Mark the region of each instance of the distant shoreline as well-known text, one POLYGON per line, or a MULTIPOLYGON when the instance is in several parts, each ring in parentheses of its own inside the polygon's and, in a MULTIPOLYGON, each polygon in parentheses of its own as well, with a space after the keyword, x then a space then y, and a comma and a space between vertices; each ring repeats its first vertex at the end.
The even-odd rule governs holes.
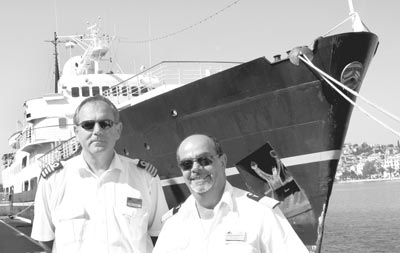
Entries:
POLYGON ((394 177, 390 178, 385 178, 369 179, 364 179, 352 180, 340 181, 336 181, 334 182, 340 184, 345 183, 351 183, 368 182, 385 181, 395 181, 400 180, 400 177, 394 177))

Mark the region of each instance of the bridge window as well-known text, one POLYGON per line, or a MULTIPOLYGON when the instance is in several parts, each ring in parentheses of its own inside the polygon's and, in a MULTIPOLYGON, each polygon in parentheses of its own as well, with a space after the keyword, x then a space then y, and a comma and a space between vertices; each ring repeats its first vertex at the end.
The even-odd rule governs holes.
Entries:
POLYGON ((127 89, 128 91, 128 87, 126 86, 122 86, 121 88, 121 92, 123 96, 127 96, 128 94, 126 93, 128 93, 127 89))
POLYGON ((37 187, 37 177, 33 177, 35 178, 30 179, 30 190, 35 190, 37 187))
POLYGON ((59 127, 61 128, 63 128, 67 127, 67 119, 65 118, 60 118, 58 119, 59 123, 59 127))
POLYGON ((29 189, 29 181, 27 181, 29 180, 25 181, 23 187, 23 191, 28 191, 29 189))
POLYGON ((138 96, 139 95, 138 92, 138 88, 135 86, 131 86, 131 94, 134 96, 138 96))
MULTIPOLYGON (((106 92, 109 88, 109 86, 102 86, 102 92, 104 96, 105 90, 106 92)), ((107 94, 105 95, 110 95, 108 94, 107 94)))
POLYGON ((140 92, 141 90, 140 94, 142 94, 148 92, 148 88, 146 87, 142 87, 144 86, 140 87, 140 92))
POLYGON ((82 96, 85 97, 89 97, 90 95, 90 91, 88 86, 83 86, 82 89, 82 96))
POLYGON ((25 168, 27 164, 27 156, 26 156, 24 157, 23 157, 21 165, 22 168, 25 168))
POLYGON ((117 96, 118 94, 118 87, 114 86, 115 87, 111 87, 111 93, 113 96, 117 96))
POLYGON ((93 86, 92 89, 92 95, 95 96, 100 94, 100 90, 98 86, 93 86))
POLYGON ((72 97, 79 97, 79 88, 77 87, 72 87, 71 89, 71 93, 72 97))

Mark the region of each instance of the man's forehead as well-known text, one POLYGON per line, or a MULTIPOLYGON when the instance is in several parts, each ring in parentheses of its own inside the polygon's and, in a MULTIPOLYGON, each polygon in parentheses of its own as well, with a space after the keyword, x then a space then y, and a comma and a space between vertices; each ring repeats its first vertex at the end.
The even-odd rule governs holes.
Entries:
POLYGON ((88 116, 87 113, 88 111, 92 113, 92 112, 96 112, 98 114, 111 115, 112 117, 113 113, 113 112, 109 105, 102 101, 94 101, 92 102, 88 102, 87 104, 83 105, 78 114, 80 116, 86 116, 90 117, 91 115, 89 114, 88 116))
POLYGON ((200 136, 194 136, 193 138, 189 138, 183 141, 178 151, 178 155, 182 157, 194 157, 203 154, 210 154, 214 153, 214 149, 215 149, 212 141, 208 138, 200 136))

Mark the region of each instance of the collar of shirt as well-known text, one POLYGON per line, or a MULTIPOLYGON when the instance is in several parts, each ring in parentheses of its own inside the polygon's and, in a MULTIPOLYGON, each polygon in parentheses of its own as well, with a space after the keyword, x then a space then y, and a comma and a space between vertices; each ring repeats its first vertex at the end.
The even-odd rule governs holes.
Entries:
MULTIPOLYGON (((217 205, 213 209, 216 215, 219 211, 224 210, 228 211, 230 210, 234 210, 234 203, 232 195, 233 195, 233 188, 231 184, 227 181, 225 185, 224 192, 220 200, 217 205)), ((186 201, 188 205, 183 205, 181 210, 180 211, 180 212, 184 212, 188 215, 194 214, 198 215, 196 207, 195 199, 192 194, 186 201)))
MULTIPOLYGON (((122 173, 124 169, 124 168, 122 165, 121 160, 118 154, 114 151, 114 156, 112 161, 108 169, 102 175, 100 178, 102 178, 106 176, 109 173, 114 170, 119 171, 122 173)), ((77 157, 79 158, 75 160, 76 164, 75 164, 79 171, 83 172, 88 173, 92 176, 98 178, 89 168, 82 154, 81 154, 77 157)))

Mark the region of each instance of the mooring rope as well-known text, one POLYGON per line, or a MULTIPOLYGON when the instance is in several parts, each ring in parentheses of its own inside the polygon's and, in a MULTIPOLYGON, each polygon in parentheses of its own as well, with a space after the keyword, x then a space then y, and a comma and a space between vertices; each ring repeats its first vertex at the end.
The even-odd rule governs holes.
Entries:
POLYGON ((355 107, 381 125, 395 134, 400 137, 400 133, 385 123, 383 122, 373 115, 365 110, 364 108, 358 105, 345 94, 336 87, 332 82, 336 84, 362 100, 391 118, 400 123, 400 119, 391 113, 385 110, 369 100, 362 96, 358 93, 352 90, 323 71, 317 67, 304 55, 299 55, 300 60, 301 60, 307 65, 319 73, 322 78, 337 92, 350 103, 355 107))

